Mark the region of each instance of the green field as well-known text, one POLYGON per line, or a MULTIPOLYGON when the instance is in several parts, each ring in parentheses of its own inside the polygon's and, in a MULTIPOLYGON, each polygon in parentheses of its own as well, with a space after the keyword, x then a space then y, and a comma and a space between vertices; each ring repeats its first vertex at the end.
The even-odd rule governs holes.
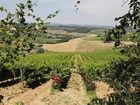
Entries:
MULTIPOLYGON (((91 41, 97 41, 102 40, 102 42, 105 38, 105 33, 103 34, 98 33, 94 32, 96 33, 90 34, 91 35, 85 38, 84 39, 84 40, 91 41), (93 35, 98 35, 96 36, 91 36, 93 35)), ((127 34, 123 36, 122 35, 121 41, 132 41, 132 37, 135 36, 131 33, 129 33, 127 34)), ((113 38, 112 41, 115 41, 115 38, 113 38)))
POLYGON ((79 55, 78 62, 79 64, 82 69, 87 70, 87 69, 93 67, 91 68, 96 68, 105 66, 110 62, 114 60, 125 59, 127 59, 127 57, 120 54, 119 51, 120 50, 103 50, 105 51, 90 52, 91 53, 87 52, 79 53, 78 57, 79 55))
MULTIPOLYGON (((49 67, 53 69, 57 69, 62 70, 60 69, 68 68, 68 69, 72 68, 75 62, 75 59, 77 59, 78 65, 82 68, 86 70, 87 69, 91 67, 99 67, 104 65, 112 61, 113 60, 119 60, 117 59, 122 58, 126 59, 126 57, 120 54, 119 55, 119 50, 103 50, 105 51, 89 52, 83 52, 61 53, 55 53, 51 52, 40 54, 32 54, 28 55, 25 57, 20 57, 19 61, 16 61, 14 65, 8 64, 6 65, 6 69, 9 71, 17 70, 22 69, 34 69, 35 71, 40 70, 42 70, 42 68, 49 67)), ((18 73, 17 75, 19 75, 18 73)))
POLYGON ((33 65, 38 66, 45 66, 45 65, 53 67, 52 66, 60 67, 61 69, 61 65, 62 66, 66 67, 73 66, 75 58, 76 59, 78 60, 78 64, 83 66, 87 65, 87 67, 90 66, 97 66, 95 67, 101 66, 110 62, 115 59, 116 60, 120 59, 121 58, 127 59, 126 58, 126 57, 120 54, 119 51, 120 50, 103 50, 105 51, 89 52, 76 52, 68 53, 70 52, 59 53, 55 53, 51 52, 40 54, 33 54, 29 55, 24 58, 25 57, 21 57, 18 62, 15 63, 16 65, 27 66, 33 65))

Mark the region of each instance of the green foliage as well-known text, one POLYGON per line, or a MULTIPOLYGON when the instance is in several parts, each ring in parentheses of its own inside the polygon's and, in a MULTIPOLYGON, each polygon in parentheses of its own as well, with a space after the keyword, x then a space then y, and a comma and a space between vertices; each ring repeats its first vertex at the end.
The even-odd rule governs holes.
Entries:
POLYGON ((74 38, 78 38, 76 36, 72 36, 67 34, 65 34, 51 33, 47 32, 49 33, 35 33, 34 31, 35 39, 36 40, 31 40, 33 39, 29 40, 33 43, 46 44, 46 43, 53 44, 66 42, 74 38))
POLYGON ((90 84, 92 81, 99 80, 107 82, 112 87, 116 90, 116 93, 113 94, 109 97, 115 97, 115 101, 114 102, 118 105, 119 102, 122 101, 123 101, 124 104, 122 105, 129 105, 127 104, 134 105, 139 105, 140 103, 139 91, 140 83, 139 84, 140 78, 139 80, 140 74, 140 61, 137 59, 133 59, 135 60, 130 60, 126 61, 122 60, 118 61, 114 61, 112 62, 107 66, 103 68, 97 69, 92 68, 86 71, 87 72, 82 72, 82 75, 86 84, 90 84))
MULTIPOLYGON (((41 32, 46 33, 47 25, 45 22, 46 20, 47 19, 55 17, 58 12, 57 10, 54 14, 50 14, 46 19, 41 19, 41 18, 34 15, 33 10, 33 5, 31 0, 26 0, 26 3, 21 3, 17 4, 17 7, 15 13, 12 13, 8 11, 3 7, 0 7, 0 10, 2 14, 3 12, 6 14, 5 18, 0 20, 0 35, 3 35, 1 36, 0 49, 0 72, 2 76, 7 76, 3 79, 8 78, 6 79, 11 78, 12 73, 14 75, 15 75, 17 71, 11 70, 13 71, 7 70, 7 69, 6 65, 13 64, 17 61, 19 56, 24 56, 31 51, 33 47, 33 43, 29 40, 34 40, 35 38, 34 33, 36 33, 41 32), (29 24, 27 21, 28 18, 32 18, 34 21, 34 23, 29 24)), ((23 80, 22 76, 23 72, 21 69, 20 72, 22 80, 23 80)))
POLYGON ((105 31, 105 35, 106 33, 105 37, 104 42, 109 42, 114 41, 111 35, 112 35, 112 33, 110 29, 109 31, 105 31))
POLYGON ((59 71, 60 74, 61 72, 62 78, 62 79, 67 80, 70 75, 70 68, 73 68, 74 63, 75 59, 75 55, 79 57, 77 58, 79 66, 82 71, 87 71, 92 67, 99 68, 100 66, 104 67, 111 59, 119 59, 120 57, 123 58, 128 59, 124 56, 122 56, 118 53, 117 49, 116 51, 117 52, 110 50, 107 51, 91 53, 52 53, 36 54, 29 55, 25 57, 20 57, 19 61, 16 61, 15 64, 9 64, 5 65, 5 69, 0 73, 0 80, 5 80, 9 78, 18 77, 20 76, 20 71, 22 71, 23 78, 25 82, 28 86, 30 86, 34 83, 38 81, 40 83, 41 83, 45 80, 50 79, 50 76, 57 75, 59 71))
POLYGON ((87 36, 88 37, 84 38, 84 40, 91 41, 102 41, 104 39, 104 35, 102 35, 92 36, 92 33, 91 36, 87 36))
MULTIPOLYGON (((110 30, 107 35, 109 36, 109 38, 105 40, 109 41, 112 36, 116 38, 115 46, 119 46, 121 42, 120 43, 120 38, 126 34, 127 34, 128 30, 131 29, 134 35, 132 37, 131 35, 131 40, 135 43, 131 45, 125 45, 121 51, 121 53, 126 55, 129 57, 128 61, 120 60, 122 61, 117 62, 113 62, 111 63, 109 69, 111 70, 106 73, 104 73, 104 78, 103 79, 108 82, 114 87, 115 87, 117 91, 113 96, 115 96, 120 99, 124 102, 124 105, 127 104, 134 105, 132 104, 139 105, 140 103, 139 99, 140 89, 139 91, 140 83, 139 85, 140 79, 139 80, 140 74, 140 2, 139 0, 127 0, 127 2, 129 1, 128 6, 129 4, 129 12, 124 15, 115 19, 117 22, 118 20, 120 24, 115 27, 115 28, 110 30)), ((119 103, 118 101, 117 105, 119 103)))
POLYGON ((68 86, 67 85, 67 84, 69 80, 71 73, 70 69, 68 68, 64 68, 61 70, 57 69, 52 71, 51 73, 51 77, 53 81, 53 88, 55 89, 59 89, 61 91, 68 86))
POLYGON ((36 53, 44 53, 46 51, 42 48, 38 47, 37 49, 36 47, 36 53))
POLYGON ((35 83, 40 84, 45 81, 49 79, 53 75, 57 75, 57 72, 55 71, 59 71, 61 73, 62 77, 64 80, 68 78, 70 74, 70 67, 71 69, 74 62, 74 54, 72 53, 45 53, 43 54, 35 54, 29 55, 25 57, 20 57, 18 62, 17 60, 14 64, 12 64, 10 63, 5 65, 5 69, 2 69, 0 73, 0 81, 6 80, 10 78, 21 77, 21 74, 19 73, 22 73, 22 78, 24 82, 25 85, 29 87, 33 87, 35 83))
POLYGON ((91 68, 98 68, 103 67, 107 65, 108 65, 108 63, 115 59, 115 60, 119 60, 120 58, 128 60, 126 59, 128 58, 124 55, 122 55, 118 52, 121 50, 117 49, 113 50, 111 49, 112 50, 107 50, 95 52, 89 52, 91 53, 87 52, 79 53, 78 63, 80 68, 85 70, 91 68))
POLYGON ((137 44, 139 44, 140 38, 140 13, 139 15, 140 11, 140 4, 139 0, 128 0, 129 2, 129 9, 128 13, 127 13, 124 15, 115 19, 117 22, 118 20, 120 24, 118 25, 114 28, 110 30, 107 34, 108 38, 107 36, 106 39, 108 42, 112 36, 113 37, 116 39, 116 46, 120 45, 120 41, 119 41, 121 37, 127 33, 129 29, 131 29, 135 35, 132 38, 133 41, 137 42, 137 44))

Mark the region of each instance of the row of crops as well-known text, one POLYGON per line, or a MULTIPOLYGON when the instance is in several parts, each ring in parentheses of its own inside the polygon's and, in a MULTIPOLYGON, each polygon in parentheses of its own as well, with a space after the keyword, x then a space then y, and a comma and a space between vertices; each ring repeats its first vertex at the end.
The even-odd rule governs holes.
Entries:
POLYGON ((75 57, 73 53, 46 53, 42 54, 35 54, 29 55, 25 57, 20 57, 20 59, 13 64, 6 64, 0 71, 0 81, 2 81, 10 79, 19 77, 24 81, 27 86, 31 86, 35 84, 33 83, 40 82, 38 83, 45 81, 49 79, 53 76, 58 76, 56 75, 61 74, 61 78, 69 78, 71 73, 70 70, 73 66, 74 61, 75 57))
POLYGON ((63 77, 68 76, 69 78, 71 71, 71 69, 74 67, 75 59, 77 59, 77 65, 79 66, 80 70, 83 74, 88 73, 89 70, 94 71, 95 68, 104 68, 108 63, 114 59, 125 58, 126 60, 126 57, 119 54, 118 51, 119 50, 109 50, 105 51, 99 52, 88 53, 90 52, 70 53, 53 53, 35 54, 28 55, 25 57, 20 57, 20 59, 13 64, 7 64, 2 67, 0 71, 0 81, 2 81, 14 78, 20 77, 23 80, 21 81, 25 81, 25 84, 30 85, 36 81, 43 81, 51 78, 51 76, 59 74, 63 75, 61 76, 63 77))
POLYGON ((121 54, 120 54, 118 49, 114 49, 116 50, 109 50, 94 52, 86 52, 80 53, 76 56, 79 56, 77 57, 78 61, 78 64, 80 68, 80 70, 84 70, 85 71, 92 68, 103 68, 103 67, 108 65, 108 63, 114 60, 127 59, 127 57, 121 54))
POLYGON ((93 90, 95 89, 94 82, 94 81, 99 80, 100 82, 100 80, 104 81, 106 77, 106 75, 111 75, 109 74, 112 68, 110 67, 113 62, 119 62, 122 58, 125 61, 129 60, 127 59, 129 58, 124 55, 120 54, 120 50, 119 49, 116 49, 112 50, 107 50, 95 52, 89 52, 77 53, 77 54, 76 58, 78 62, 77 63, 78 66, 80 71, 79 71, 81 75, 82 76, 86 86, 87 86, 87 90, 93 90), (104 78, 102 77, 105 76, 104 78))
POLYGON ((109 101, 97 99, 96 100, 95 96, 89 105, 99 105, 103 104, 112 105, 139 105, 140 103, 140 90, 139 92, 140 86, 140 82, 139 84, 140 78, 140 63, 139 59, 133 58, 134 59, 130 59, 126 56, 119 53, 119 50, 108 50, 106 51, 90 53, 79 53, 78 57, 77 58, 79 62, 78 63, 80 70, 81 76, 82 76, 88 91, 94 91, 96 88, 95 81, 102 81, 108 83, 115 91, 115 93, 110 95, 109 100, 109 101))
POLYGON ((109 67, 109 63, 114 60, 118 60, 122 58, 125 59, 123 58, 127 59, 126 56, 124 56, 120 55, 119 51, 117 50, 106 50, 104 51, 96 52, 92 53, 94 52, 88 53, 90 52, 79 53, 77 56, 78 61, 78 65, 80 70, 79 72, 80 72, 87 87, 87 90, 91 90, 91 88, 90 87, 95 84, 93 84, 95 80, 100 79, 100 77, 98 75, 102 69, 109 67))
POLYGON ((139 87, 139 83, 137 83, 139 79, 140 76, 138 72, 140 72, 140 63, 136 59, 132 60, 130 60, 124 55, 120 54, 118 49, 114 50, 110 50, 94 52, 84 52, 62 53, 52 53, 52 52, 41 54, 32 54, 25 57, 20 57, 20 59, 13 64, 7 64, 3 66, 0 70, 0 82, 6 80, 13 78, 20 77, 20 79, 24 81, 25 85, 31 87, 35 86, 35 83, 40 84, 52 78, 54 82, 53 87, 61 90, 67 86, 67 83, 71 75, 71 71, 72 69, 76 64, 79 68, 79 72, 81 75, 89 92, 93 91, 97 88, 96 87, 94 83, 96 81, 102 81, 106 82, 111 85, 111 86, 117 90, 117 94, 115 94, 116 99, 115 100, 119 101, 119 103, 122 98, 125 100, 129 103, 135 103, 135 102, 140 99, 137 99, 139 95, 137 92, 126 92, 128 89, 129 91, 132 86, 134 87, 135 85, 135 88, 139 87), (135 100, 131 98, 136 97, 135 100))

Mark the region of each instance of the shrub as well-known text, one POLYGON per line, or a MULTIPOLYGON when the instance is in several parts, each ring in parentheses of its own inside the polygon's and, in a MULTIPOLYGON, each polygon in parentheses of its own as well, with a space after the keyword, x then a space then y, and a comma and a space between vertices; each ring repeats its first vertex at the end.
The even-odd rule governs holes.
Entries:
POLYGON ((37 49, 36 47, 36 53, 44 53, 46 51, 42 48, 38 47, 37 49))
POLYGON ((92 68, 83 72, 82 73, 83 78, 87 87, 89 87, 89 83, 96 80, 101 80, 106 82, 110 84, 110 85, 117 91, 108 98, 112 98, 115 97, 114 101, 116 104, 114 105, 129 105, 127 104, 134 105, 139 105, 140 103, 140 88, 139 90, 140 84, 140 65, 140 60, 138 59, 129 59, 128 61, 122 60, 118 61, 114 61, 110 63, 108 67, 103 68, 99 70, 92 69, 92 68), (120 104, 118 103, 122 102, 125 104, 120 104))
POLYGON ((44 45, 35 43, 34 46, 34 48, 41 47, 44 45))
POLYGON ((55 69, 57 70, 53 70, 51 74, 52 75, 51 78, 53 81, 53 88, 58 89, 61 91, 68 86, 67 85, 67 84, 69 80, 71 73, 69 69, 65 69, 61 70, 55 69))

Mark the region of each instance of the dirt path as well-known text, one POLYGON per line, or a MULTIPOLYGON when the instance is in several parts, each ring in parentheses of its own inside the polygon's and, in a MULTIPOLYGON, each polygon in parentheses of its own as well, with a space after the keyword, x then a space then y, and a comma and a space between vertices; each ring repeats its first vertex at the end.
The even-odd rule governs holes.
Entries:
POLYGON ((71 69, 72 73, 70 79, 68 83, 67 90, 66 88, 63 92, 59 92, 46 98, 46 105, 87 105, 87 104, 89 101, 86 90, 84 83, 81 76, 78 72, 77 63, 77 55, 75 58, 75 64, 73 69, 71 69))
POLYGON ((71 77, 68 84, 68 88, 63 91, 64 92, 59 92, 46 98, 46 105, 87 105, 88 101, 87 95, 86 93, 86 89, 85 89, 83 81, 81 77, 78 73, 74 73, 74 71, 71 75, 71 77))
POLYGON ((40 100, 44 97, 47 97, 50 93, 51 88, 52 84, 52 81, 48 81, 48 82, 34 89, 31 89, 21 94, 17 95, 13 98, 10 99, 10 98, 5 99, 4 101, 4 105, 13 105, 17 102, 22 102, 26 105, 42 105, 43 102, 40 100))

